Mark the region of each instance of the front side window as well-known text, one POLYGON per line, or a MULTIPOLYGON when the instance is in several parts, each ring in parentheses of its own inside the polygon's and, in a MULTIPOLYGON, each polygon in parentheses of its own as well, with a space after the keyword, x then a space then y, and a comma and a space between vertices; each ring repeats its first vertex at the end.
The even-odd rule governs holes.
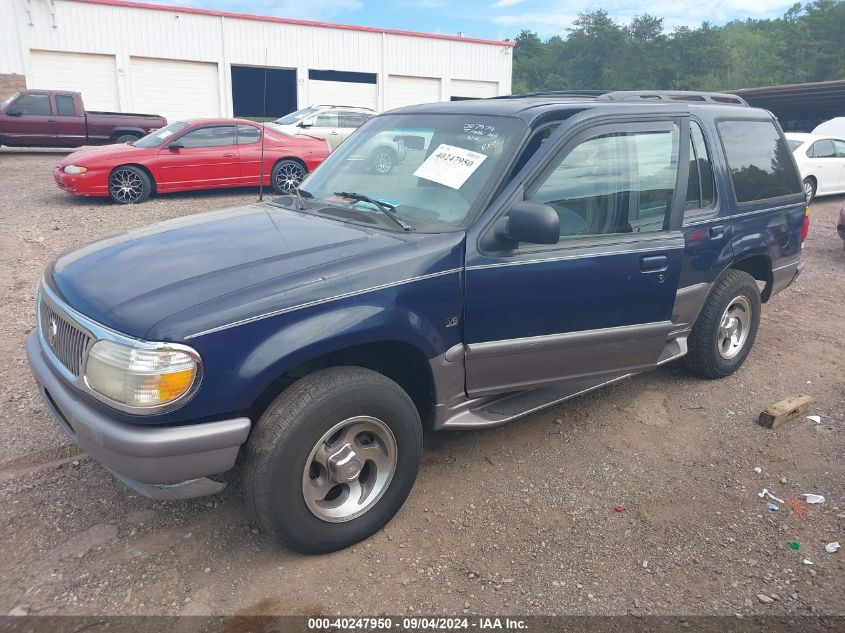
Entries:
POLYGON ((320 114, 315 118, 313 127, 326 128, 334 128, 338 127, 338 114, 335 112, 325 112, 320 114))
POLYGON ((689 212, 713 207, 715 203, 715 183, 708 150, 701 127, 696 121, 690 121, 690 135, 689 172, 685 212, 689 212))
POLYGON ((315 108, 306 108, 288 114, 274 121, 274 123, 281 125, 294 125, 318 110, 315 108))
POLYGON ((14 104, 9 111, 19 113, 22 115, 41 115, 48 116, 52 114, 52 110, 49 95, 35 94, 21 96, 14 104))
POLYGON ((770 199, 803 192, 802 184, 794 165, 790 150, 772 121, 728 120, 717 123, 724 148, 737 201, 741 203, 770 199))
POLYGON ((168 141, 176 134, 187 128, 187 123, 181 122, 176 122, 154 131, 147 135, 129 144, 136 147, 147 148, 157 147, 168 141))
POLYGON ((212 126, 210 127, 203 127, 189 132, 178 139, 186 149, 197 148, 217 147, 234 145, 234 126, 212 126))
POLYGON ((243 145, 257 143, 261 137, 261 131, 256 127, 244 124, 239 124, 237 127, 238 145, 243 145))
POLYGON ((57 114, 59 116, 76 116, 76 110, 73 97, 66 95, 56 95, 55 98, 56 102, 57 114))
POLYGON ((816 158, 831 158, 836 157, 836 152, 834 146, 833 141, 829 139, 824 139, 814 143, 808 151, 808 156, 816 158))
POLYGON ((531 201, 550 205, 558 214, 560 221, 560 239, 566 240, 593 236, 663 231, 668 223, 678 170, 679 132, 677 125, 668 123, 659 129, 611 132, 584 140, 565 156, 530 197, 531 201))
POLYGON ((302 184, 303 195, 310 195, 331 205, 326 212, 344 218, 392 227, 371 203, 355 201, 337 194, 344 192, 362 194, 393 206, 396 215, 420 231, 449 230, 466 224, 471 214, 479 208, 482 195, 491 190, 514 155, 520 151, 525 124, 517 118, 459 114, 388 114, 373 118, 352 135, 302 184), (389 155, 391 161, 389 170, 378 170, 373 159, 380 154, 389 155))

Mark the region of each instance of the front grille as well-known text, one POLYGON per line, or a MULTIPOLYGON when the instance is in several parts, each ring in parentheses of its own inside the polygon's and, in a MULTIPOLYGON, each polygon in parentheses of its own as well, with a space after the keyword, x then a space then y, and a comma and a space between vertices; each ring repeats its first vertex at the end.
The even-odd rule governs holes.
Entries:
POLYGON ((43 298, 40 305, 40 327, 43 339, 58 360, 75 378, 81 374, 85 351, 89 344, 91 337, 61 313, 53 309, 43 298))

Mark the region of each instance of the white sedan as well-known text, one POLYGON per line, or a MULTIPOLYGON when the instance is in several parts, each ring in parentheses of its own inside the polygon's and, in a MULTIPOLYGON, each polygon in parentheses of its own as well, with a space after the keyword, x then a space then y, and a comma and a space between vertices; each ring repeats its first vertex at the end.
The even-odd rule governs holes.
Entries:
POLYGON ((816 134, 794 133, 787 133, 786 137, 790 149, 793 153, 802 177, 804 188, 808 201, 817 195, 828 195, 845 193, 845 140, 816 134))

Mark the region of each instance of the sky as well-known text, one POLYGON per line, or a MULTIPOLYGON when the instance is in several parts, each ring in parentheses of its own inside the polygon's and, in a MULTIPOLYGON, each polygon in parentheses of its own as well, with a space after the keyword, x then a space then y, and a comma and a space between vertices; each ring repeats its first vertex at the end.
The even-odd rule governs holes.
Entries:
POLYGON ((523 29, 535 30, 543 39, 556 35, 564 35, 580 12, 604 7, 617 22, 628 23, 633 16, 646 13, 663 18, 667 32, 676 26, 698 26, 703 20, 719 25, 734 19, 780 17, 796 0, 676 0, 670 3, 653 0, 607 0, 596 4, 575 0, 396 0, 392 1, 364 0, 148 0, 155 4, 167 4, 252 14, 294 18, 415 31, 450 34, 461 32, 466 36, 490 39, 512 39, 523 29))

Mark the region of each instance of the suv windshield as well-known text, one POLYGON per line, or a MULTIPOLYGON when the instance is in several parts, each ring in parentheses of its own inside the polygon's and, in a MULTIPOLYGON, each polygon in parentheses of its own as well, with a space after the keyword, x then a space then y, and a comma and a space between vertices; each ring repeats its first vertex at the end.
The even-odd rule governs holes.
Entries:
POLYGON ((5 110, 11 102, 15 100, 20 94, 20 92, 16 92, 4 100, 0 104, 0 110, 5 110))
POLYGON ((176 122, 157 130, 131 143, 134 147, 149 148, 158 147, 166 140, 187 127, 187 123, 183 122, 176 122))
POLYGON ((310 196, 336 204, 351 206, 360 211, 379 213, 373 204, 359 200, 363 195, 393 206, 393 214, 412 222, 464 226, 477 200, 488 184, 517 152, 524 127, 518 119, 467 114, 388 114, 373 118, 352 135, 301 186, 310 196), (359 194, 358 201, 339 195, 339 191, 359 194))
POLYGON ((319 110, 316 108, 310 107, 290 113, 274 121, 274 123, 282 125, 291 125, 296 123, 319 110))

